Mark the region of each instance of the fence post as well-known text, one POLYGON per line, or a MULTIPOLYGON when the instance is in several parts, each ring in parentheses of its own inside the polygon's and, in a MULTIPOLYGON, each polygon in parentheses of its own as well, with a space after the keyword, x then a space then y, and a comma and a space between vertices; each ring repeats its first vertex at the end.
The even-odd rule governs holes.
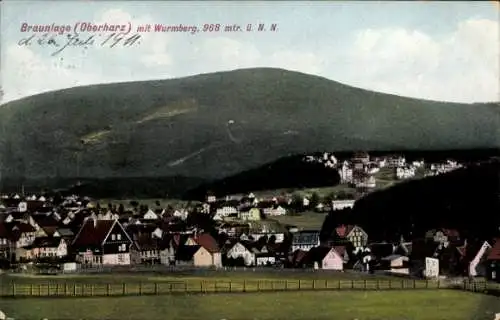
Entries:
POLYGON ((301 281, 299 278, 298 286, 298 290, 301 290, 301 281))
POLYGON ((232 292, 232 282, 230 279, 229 284, 229 292, 232 292))
POLYGON ((430 288, 429 287, 429 280, 426 280, 426 289, 430 288))
POLYGON ((351 289, 354 289, 354 280, 351 279, 351 289))
POLYGON ((365 278, 364 283, 364 290, 368 289, 367 288, 367 281, 365 278))
POLYGON ((376 281, 376 289, 379 290, 380 288, 380 284, 378 278, 376 281))
POLYGON ((16 296, 16 286, 14 282, 12 282, 12 295, 15 296, 16 296))
POLYGON ((109 296, 110 294, 110 286, 109 282, 106 286, 106 295, 109 296))
POLYGON ((288 280, 285 280, 285 291, 288 290, 288 280))
POLYGON ((125 281, 122 285, 122 295, 126 295, 126 284, 125 281))
POLYGON ((315 290, 315 280, 313 279, 312 285, 312 289, 315 290))
POLYGON ((243 292, 246 292, 246 280, 243 280, 243 292))
POLYGON ((40 283, 38 286, 38 296, 41 296, 42 294, 42 286, 40 283))
MULTIPOLYGON (((257 280, 257 291, 260 292, 260 280, 257 280)), ((300 287, 300 279, 299 281, 299 289, 300 287)))
POLYGON ((154 287, 154 294, 157 295, 158 295, 158 283, 155 282, 154 287))
POLYGON ((30 296, 31 296, 35 295, 33 293, 33 284, 31 284, 30 287, 30 296))
POLYGON ((67 284, 65 281, 64 286, 64 295, 67 296, 67 284))
POLYGON ((416 281, 417 280, 413 279, 413 289, 416 289, 416 281))
POLYGON ((328 280, 326 278, 325 281, 325 289, 328 289, 329 288, 328 284, 328 280))
POLYGON ((214 282, 214 291, 217 292, 218 292, 217 281, 216 279, 214 282))
POLYGON ((76 296, 77 294, 76 282, 75 284, 74 282, 73 289, 73 295, 76 296))
POLYGON ((139 282, 139 295, 142 295, 142 282, 139 282))
POLYGON ((169 293, 172 293, 172 283, 169 283, 169 293))
POLYGON ((59 294, 59 284, 57 281, 56 286, 56 296, 60 295, 59 294))

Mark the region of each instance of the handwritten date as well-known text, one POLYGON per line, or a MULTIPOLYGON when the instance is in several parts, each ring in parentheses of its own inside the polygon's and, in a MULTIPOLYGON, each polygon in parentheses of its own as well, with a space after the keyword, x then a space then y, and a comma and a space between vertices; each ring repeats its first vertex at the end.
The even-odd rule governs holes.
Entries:
POLYGON ((113 33, 104 36, 93 34, 83 36, 77 33, 71 34, 64 36, 57 34, 51 34, 47 33, 40 36, 34 34, 27 38, 24 38, 18 41, 18 46, 31 46, 34 44, 43 47, 49 47, 55 50, 51 54, 52 56, 56 56, 68 48, 75 47, 86 49, 95 46, 111 48, 120 47, 130 47, 140 44, 141 34, 128 35, 128 33, 113 33))

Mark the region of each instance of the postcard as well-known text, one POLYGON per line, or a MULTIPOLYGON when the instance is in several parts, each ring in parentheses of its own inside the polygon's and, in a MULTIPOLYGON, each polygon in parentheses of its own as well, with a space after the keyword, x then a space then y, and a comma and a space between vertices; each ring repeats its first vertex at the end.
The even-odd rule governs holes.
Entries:
POLYGON ((38 1, 5 0, 1 2, 0 76, 0 319, 346 319, 499 319, 500 313, 500 8, 497 1, 456 2, 452 1, 38 1))

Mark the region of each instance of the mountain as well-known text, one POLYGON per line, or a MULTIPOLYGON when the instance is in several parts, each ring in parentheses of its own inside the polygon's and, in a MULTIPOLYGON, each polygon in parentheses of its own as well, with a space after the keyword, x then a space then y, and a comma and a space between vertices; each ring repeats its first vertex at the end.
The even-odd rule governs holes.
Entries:
POLYGON ((203 201, 209 192, 220 195, 238 194, 236 193, 246 194, 257 191, 287 188, 308 188, 334 186, 340 182, 340 176, 336 169, 328 168, 324 164, 315 162, 309 163, 304 160, 304 156, 297 155, 283 158, 260 167, 245 171, 241 173, 212 182, 205 183, 183 194, 183 197, 187 200, 196 200, 203 201))
POLYGON ((348 86, 320 77, 280 69, 258 68, 205 74, 176 79, 108 84, 78 87, 31 96, 0 106, 0 152, 1 176, 16 180, 37 179, 153 177, 181 176, 212 180, 222 178, 272 162, 284 156, 321 151, 416 149, 458 149, 500 146, 500 109, 498 103, 480 104, 460 104, 419 100, 374 92, 348 86))

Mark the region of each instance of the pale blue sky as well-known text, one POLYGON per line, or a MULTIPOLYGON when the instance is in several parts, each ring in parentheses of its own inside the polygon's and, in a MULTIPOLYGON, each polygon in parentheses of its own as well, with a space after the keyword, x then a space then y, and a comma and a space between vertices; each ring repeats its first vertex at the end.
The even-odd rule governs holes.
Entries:
POLYGON ((499 9, 492 1, 478 2, 237 2, 70 1, 30 1, 13 0, 2 2, 1 66, 5 102, 28 95, 72 86, 111 82, 170 78, 216 71, 260 66, 279 67, 323 76, 340 82, 380 91, 429 99, 467 102, 499 100, 500 75, 499 60, 499 9), (133 26, 143 23, 183 24, 200 26, 206 23, 239 24, 243 27, 250 23, 278 23, 278 32, 256 33, 198 33, 194 35, 182 33, 144 33, 141 45, 135 48, 90 48, 86 50, 69 48, 55 57, 49 55, 54 51, 34 45, 27 47, 17 46, 18 41, 27 35, 20 32, 20 24, 73 24, 78 21, 98 23, 111 22, 131 22, 133 26))

